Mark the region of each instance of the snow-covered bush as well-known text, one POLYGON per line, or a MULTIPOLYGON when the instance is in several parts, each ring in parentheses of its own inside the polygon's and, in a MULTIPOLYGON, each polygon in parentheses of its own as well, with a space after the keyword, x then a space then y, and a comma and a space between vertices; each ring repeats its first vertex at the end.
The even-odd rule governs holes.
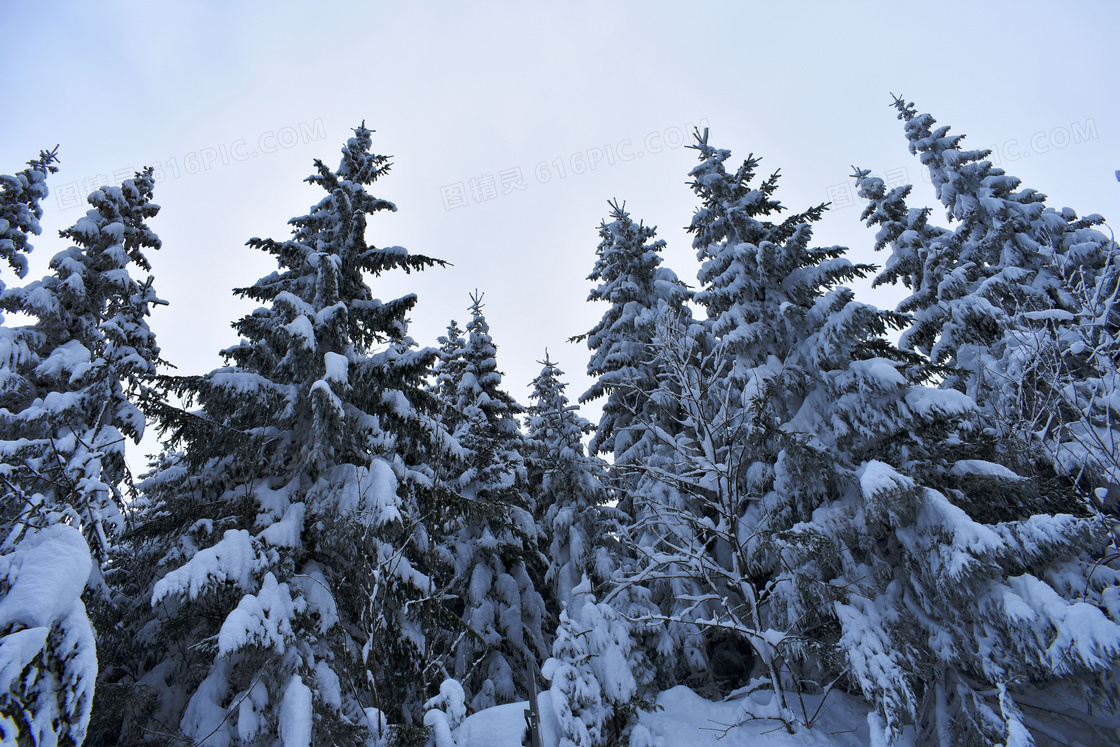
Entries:
POLYGON ((560 747, 587 747, 618 743, 630 730, 635 710, 643 705, 639 695, 639 678, 644 678, 645 668, 640 660, 642 653, 636 650, 632 623, 610 605, 593 601, 590 584, 586 578, 576 589, 576 603, 561 615, 551 658, 542 666, 542 675, 550 681, 551 701, 560 727, 560 747))
POLYGON ((433 747, 458 747, 451 733, 462 723, 466 715, 465 695, 462 687, 455 679, 448 679, 441 684, 439 694, 425 703, 424 725, 432 730, 433 747))

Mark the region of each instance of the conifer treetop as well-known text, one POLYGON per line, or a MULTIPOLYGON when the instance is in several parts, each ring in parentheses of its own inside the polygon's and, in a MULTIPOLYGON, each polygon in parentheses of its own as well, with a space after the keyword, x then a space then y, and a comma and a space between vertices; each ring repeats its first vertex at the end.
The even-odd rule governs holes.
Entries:
MULTIPOLYGON (((28 234, 39 235, 41 231, 39 220, 42 216, 41 200, 47 196, 46 176, 57 172, 57 157, 58 145, 52 151, 41 150, 39 157, 28 161, 28 168, 15 175, 0 175, 0 258, 6 259, 19 278, 25 277, 28 269, 25 253, 33 249, 28 242, 28 234)), ((0 291, 5 287, 0 282, 0 291)))
POLYGON ((658 387, 655 363, 647 345, 653 338, 656 320, 660 314, 668 313, 691 318, 687 303, 692 294, 670 269, 662 265, 661 253, 666 243, 656 237, 656 228, 633 220, 622 203, 610 201, 612 221, 600 223, 596 263, 588 279, 600 282, 589 294, 588 301, 606 301, 610 305, 599 322, 586 334, 573 337, 572 341, 585 341, 592 352, 586 372, 596 380, 578 400, 583 403, 607 396, 598 429, 590 445, 590 452, 614 451, 616 459, 632 444, 624 434, 636 408, 642 406, 639 391, 653 391, 658 387))
POLYGON ((820 204, 775 223, 765 219, 785 209, 773 196, 778 184, 778 171, 755 189, 750 185, 760 161, 751 155, 733 175, 723 167, 731 152, 710 146, 707 129, 691 147, 699 153, 701 164, 690 172, 692 189, 702 200, 687 231, 694 234, 693 245, 701 264, 697 275, 702 287, 695 293, 695 301, 706 308, 712 334, 749 358, 759 349, 787 350, 797 335, 790 329, 801 323, 797 315, 809 310, 818 299, 838 283, 862 277, 873 269, 871 265, 854 264, 845 258, 845 247, 811 247, 812 224, 820 220, 828 205, 820 204))
POLYGON ((414 293, 386 303, 374 298, 363 278, 363 272, 378 276, 397 268, 406 272, 447 265, 446 261, 411 253, 399 246, 377 247, 366 242, 367 216, 385 210, 396 211, 394 203, 369 195, 364 189, 390 170, 389 157, 371 153, 372 132, 362 123, 344 146, 339 167, 333 172, 319 159, 315 160, 316 172, 304 180, 323 188, 328 194, 307 215, 291 219, 292 239, 281 242, 270 239, 251 238, 246 244, 275 255, 282 270, 263 278, 250 287, 234 289, 238 295, 260 301, 274 301, 284 292, 293 294, 319 312, 346 299, 346 315, 341 321, 347 338, 361 351, 391 339, 403 339, 407 333, 406 314, 417 302, 414 293))

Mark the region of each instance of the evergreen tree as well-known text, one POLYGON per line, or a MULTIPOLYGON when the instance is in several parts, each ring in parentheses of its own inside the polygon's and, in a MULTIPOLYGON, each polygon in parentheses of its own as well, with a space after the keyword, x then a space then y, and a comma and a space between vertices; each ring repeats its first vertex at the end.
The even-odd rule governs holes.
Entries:
MULTIPOLYGON (((3 698, 5 740, 48 744, 60 740, 81 744, 89 726, 98 661, 93 628, 80 594, 88 582, 98 590, 90 597, 95 613, 107 609, 101 570, 124 525, 125 498, 132 486, 125 459, 124 439, 141 440, 146 420, 132 400, 144 395, 160 359, 146 319, 156 299, 150 275, 142 284, 131 278, 132 266, 151 270, 143 251, 160 248, 160 241, 145 223, 160 209, 150 202, 154 180, 149 169, 120 185, 95 191, 88 197, 93 209, 60 235, 75 244, 50 260, 52 274, 39 281, 0 292, 0 306, 36 320, 30 325, 2 329, 0 363, 0 432, 4 497, 0 520, 4 576, 0 618, 3 669, 7 674, 3 698)), ((27 250, 26 233, 38 233, 39 201, 46 193, 44 177, 53 170, 54 153, 44 153, 23 175, 5 179, 5 223, 9 228, 5 249, 27 250)), ((7 255, 21 277, 27 270, 22 256, 7 255)))
POLYGON ((547 540, 549 563, 546 579, 551 584, 550 595, 562 609, 573 604, 572 591, 586 574, 601 587, 609 581, 615 562, 612 557, 617 549, 610 544, 623 518, 617 511, 605 505, 608 501, 606 465, 599 459, 585 454, 582 438, 593 430, 593 425, 578 415, 577 406, 569 404, 561 377, 563 373, 545 352, 541 373, 532 382, 531 404, 528 409, 528 482, 536 509, 537 520, 547 540))
MULTIPOLYGON (((678 392, 681 426, 671 440, 682 465, 673 478, 686 502, 663 523, 662 544, 638 553, 646 562, 636 580, 690 576, 698 592, 691 600, 701 615, 662 606, 652 619, 690 623, 748 642, 777 699, 777 715, 794 731, 797 718, 784 691, 847 676, 876 706, 887 738, 899 738, 906 723, 944 744, 993 743, 1047 730, 1053 718, 1040 709, 1045 697, 1092 704, 1115 714, 1110 678, 1120 652, 1120 627, 1103 612, 1117 576, 1094 566, 1106 539, 1104 522, 1092 518, 1038 513, 1037 487, 1001 465, 974 457, 990 453, 975 405, 963 394, 926 387, 932 369, 919 357, 894 347, 882 336, 908 319, 858 302, 840 283, 870 270, 846 261, 842 247, 810 248, 812 210, 790 230, 730 211, 717 195, 735 194, 711 159, 726 160, 701 137, 702 171, 695 188, 713 209, 698 211, 698 241, 736 224, 735 236, 698 250, 718 271, 696 296, 707 303, 714 337, 710 352, 696 352, 700 340, 669 324, 656 346, 663 360, 668 392, 678 392)), ((1115 716, 1085 718, 1070 727, 1099 739, 1115 716)))
POLYGON ((285 744, 364 744, 384 714, 401 726, 420 718, 432 672, 426 670, 424 603, 433 587, 420 562, 428 543, 421 516, 442 489, 432 466, 451 445, 423 388, 435 351, 414 349, 406 316, 417 300, 415 294, 384 302, 375 299, 365 279, 396 270, 419 270, 444 263, 394 247, 378 248, 366 243, 367 216, 396 207, 365 189, 389 170, 388 157, 371 153, 371 131, 362 124, 343 147, 341 163, 334 172, 319 160, 307 181, 327 193, 308 215, 293 219, 291 240, 251 239, 248 244, 275 257, 281 269, 236 293, 264 304, 235 324, 242 341, 223 352, 228 364, 205 375, 172 379, 169 387, 199 410, 167 415, 164 422, 182 453, 169 452, 145 479, 134 553, 151 558, 159 576, 147 588, 153 614, 136 629, 147 653, 138 685, 153 687, 160 698, 148 720, 125 728, 169 731, 211 744, 243 744, 282 739, 285 744))
POLYGON ((1109 297, 1112 242, 1094 227, 1104 222, 1098 214, 1079 218, 1072 209, 1055 210, 1044 205, 1047 198, 991 164, 988 150, 962 150, 962 136, 955 136, 899 97, 894 103, 904 124, 911 153, 920 156, 954 229, 929 227, 926 211, 906 207, 910 186, 887 191, 882 181, 857 168, 855 178, 861 195, 870 201, 863 217, 869 226, 880 226, 875 246, 891 246, 891 256, 877 282, 904 282, 913 292, 898 308, 914 315, 901 343, 948 367, 944 385, 966 391, 987 413, 1002 442, 1019 456, 1019 472, 1037 471, 1039 458, 1087 489, 1119 482, 1113 446, 1118 442, 1117 411, 1107 404, 1116 369, 1114 359, 1100 353, 1101 340, 1115 334, 1116 321, 1101 316, 1101 302, 1109 297))
MULTIPOLYGON (((48 175, 57 172, 57 147, 51 151, 41 151, 39 157, 28 162, 28 168, 15 175, 0 175, 0 257, 7 261, 19 278, 25 277, 27 269, 26 253, 32 248, 28 241, 28 235, 39 235, 41 231, 39 220, 42 216, 41 202, 48 194, 46 179, 48 175)), ((0 280, 0 292, 5 288, 0 280)))
POLYGON ((696 301, 706 308, 708 318, 702 334, 686 321, 664 316, 649 350, 658 360, 661 390, 654 397, 675 404, 660 411, 674 415, 665 426, 649 428, 670 458, 642 463, 644 473, 661 481, 660 499, 633 526, 627 536, 640 561, 630 577, 654 588, 668 584, 673 593, 655 594, 656 608, 644 617, 693 630, 691 677, 706 686, 733 687, 746 680, 753 657, 776 692, 779 711, 789 720, 782 670, 788 666, 788 649, 797 635, 773 623, 774 578, 780 567, 771 545, 773 533, 808 515, 793 495, 767 501, 775 475, 774 466, 784 449, 782 425, 796 413, 809 382, 798 355, 804 339, 812 334, 807 316, 832 284, 858 275, 862 269, 842 258, 842 247, 810 248, 811 227, 824 210, 822 205, 776 223, 764 219, 785 209, 773 196, 778 184, 776 173, 756 188, 752 183, 759 161, 751 156, 732 174, 724 166, 731 152, 710 146, 706 130, 694 145, 701 163, 690 172, 693 190, 702 200, 689 229, 701 264, 696 301))
MULTIPOLYGON (((896 284, 900 282, 913 292, 900 303, 897 310, 906 314, 924 309, 936 302, 937 288, 925 281, 926 266, 935 274, 939 274, 938 257, 932 253, 932 246, 944 240, 950 232, 946 229, 929 225, 932 208, 909 208, 906 201, 912 190, 912 184, 893 188, 888 193, 884 180, 871 175, 869 170, 857 170, 854 175, 859 195, 870 202, 862 217, 869 226, 880 226, 875 238, 875 250, 880 251, 889 246, 891 250, 884 267, 874 280, 873 288, 888 283, 896 284)), ((903 348, 914 349, 913 339, 926 340, 936 335, 934 331, 915 321, 911 329, 904 334, 902 344, 903 348)))
POLYGON ((786 209, 774 197, 780 175, 777 171, 757 186, 751 184, 760 161, 751 154, 732 175, 724 167, 731 151, 710 146, 706 129, 690 147, 697 151, 700 164, 690 172, 690 186, 701 202, 688 229, 701 266, 697 275, 701 286, 694 300, 706 310, 711 336, 732 354, 735 366, 731 373, 735 383, 753 375, 744 369, 762 364, 769 352, 790 347, 795 335, 790 320, 782 315, 783 303, 798 304, 819 294, 822 286, 856 277, 869 267, 855 266, 842 257, 843 247, 809 248, 813 224, 822 217, 826 205, 818 205, 774 223, 769 219, 786 209), (782 273, 793 275, 785 285, 774 282, 782 273))
POLYGON ((0 553, 0 740, 9 745, 81 744, 86 737, 98 664, 93 631, 80 595, 93 567, 88 546, 78 529, 59 522, 46 527, 28 529, 15 546, 0 553))
MULTIPOLYGON (((653 549, 665 531, 660 522, 686 500, 665 476, 674 472, 677 454, 662 436, 679 432, 674 393, 663 389, 664 370, 653 345, 658 319, 673 317, 694 335, 702 330, 692 324, 688 303, 692 293, 660 260, 664 242, 656 239, 656 229, 634 221, 619 202, 611 202, 611 221, 600 224, 596 263, 589 279, 599 283, 587 299, 610 304, 599 323, 587 334, 573 339, 586 340, 592 354, 587 368, 595 383, 580 399, 581 403, 605 397, 599 426, 590 444, 590 452, 614 452, 609 484, 617 497, 623 546, 614 559, 619 576, 632 579, 642 570, 636 548, 653 549)), ((646 620, 634 628, 634 670, 642 687, 670 687, 703 667, 703 647, 695 626, 676 618, 667 625, 654 618, 659 605, 687 608, 694 590, 689 579, 668 577, 659 582, 627 583, 609 598, 621 614, 646 620)), ((569 617, 578 625, 579 610, 569 610, 569 617)))
POLYGON ((154 183, 150 168, 120 186, 93 191, 88 198, 93 208, 61 235, 75 244, 50 260, 53 274, 22 287, 8 288, 0 296, 0 304, 6 311, 18 311, 36 320, 34 324, 4 331, 5 350, 0 434, 5 443, 3 463, 10 496, 4 508, 4 547, 12 548, 27 526, 45 527, 64 520, 81 527, 97 559, 103 562, 114 538, 124 527, 125 495, 132 485, 125 460, 125 438, 140 442, 146 418, 132 400, 144 395, 156 373, 159 351, 146 320, 152 305, 162 303, 153 292, 151 276, 141 283, 131 277, 132 268, 151 270, 144 250, 160 248, 160 241, 146 223, 160 208, 150 202, 154 183))
POLYGON ((656 228, 633 222, 623 205, 611 201, 611 223, 603 222, 598 229, 601 241, 596 251, 597 259, 589 280, 599 282, 588 296, 588 301, 603 301, 610 304, 599 323, 586 334, 575 337, 573 341, 586 341, 592 353, 586 372, 595 382, 580 398, 581 404, 605 397, 600 421, 590 445, 590 453, 612 452, 616 465, 625 465, 643 456, 649 437, 643 428, 632 429, 629 425, 650 402, 644 394, 658 389, 658 379, 647 344, 652 338, 658 313, 688 314, 689 291, 670 269, 663 267, 660 255, 666 242, 656 239, 656 228))
POLYGON ((452 320, 448 326, 446 335, 438 338, 440 346, 433 372, 433 381, 429 391, 441 401, 444 425, 451 431, 457 424, 458 418, 454 408, 458 398, 458 387, 465 364, 463 353, 466 343, 462 330, 456 321, 452 320))
POLYGON ((462 684, 472 709, 481 709, 526 696, 525 671, 547 656, 544 635, 549 623, 540 591, 544 565, 526 481, 525 444, 516 417, 523 409, 501 388, 502 374, 497 370, 496 351, 482 308, 482 294, 473 294, 471 316, 457 366, 445 360, 445 369, 457 372, 454 436, 465 452, 456 482, 461 509, 445 541, 457 583, 453 589, 461 607, 460 615, 464 629, 455 646, 453 677, 462 684))

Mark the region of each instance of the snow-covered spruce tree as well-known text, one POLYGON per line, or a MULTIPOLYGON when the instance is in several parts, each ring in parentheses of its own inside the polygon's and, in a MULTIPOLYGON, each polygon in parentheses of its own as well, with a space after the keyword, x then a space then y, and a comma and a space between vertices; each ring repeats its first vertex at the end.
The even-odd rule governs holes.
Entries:
POLYGON ((708 319, 701 334, 689 320, 664 314, 647 349, 657 360, 660 390, 650 398, 675 405, 660 407, 663 424, 644 424, 664 455, 658 462, 644 461, 640 470, 664 484, 663 493, 679 497, 650 503, 649 512, 637 518, 628 535, 639 562, 626 582, 651 586, 671 584, 676 593, 656 596, 659 605, 643 619, 694 628, 701 639, 692 679, 697 687, 736 686, 747 679, 753 657, 776 694, 777 712, 790 721, 783 684, 788 644, 798 641, 795 633, 776 626, 770 618, 774 576, 779 566, 766 540, 779 524, 801 514, 797 505, 766 506, 763 499, 773 478, 773 465, 782 449, 780 425, 794 413, 804 375, 790 354, 807 334, 799 310, 812 306, 828 285, 858 275, 861 269, 841 258, 842 248, 810 248, 811 224, 821 216, 823 205, 776 223, 764 219, 784 209, 774 197, 777 173, 757 187, 751 184, 759 161, 751 156, 732 174, 723 166, 731 152, 710 146, 707 132, 696 134, 700 164, 690 172, 693 189, 702 201, 690 227, 701 266, 699 276, 703 284, 694 298, 707 309, 708 319))
POLYGON ((449 430, 453 430, 459 420, 454 407, 458 399, 458 387, 465 364, 463 353, 466 343, 463 335, 463 331, 456 321, 452 320, 448 326, 446 335, 438 337, 439 354, 435 362, 431 384, 429 390, 440 402, 443 414, 442 421, 449 430))
MULTIPOLYGON (((60 236, 75 243, 51 260, 51 275, 22 287, 7 288, 0 296, 0 308, 25 314, 36 321, 31 325, 3 330, 1 424, 4 478, 9 495, 3 510, 3 547, 11 549, 28 526, 42 527, 65 521, 81 528, 99 564, 124 524, 124 498, 132 483, 125 462, 125 438, 140 442, 146 420, 132 400, 146 392, 156 373, 159 351, 147 321, 152 306, 161 303, 153 291, 151 277, 138 283, 130 273, 151 270, 144 251, 161 247, 159 239, 145 223, 160 210, 151 200, 154 181, 150 168, 118 187, 106 187, 88 195, 93 208, 60 236)), ((100 570, 95 566, 94 584, 100 586, 100 570)))
MULTIPOLYGON (((678 392, 681 426, 670 441, 687 467, 668 477, 698 510, 674 511, 659 552, 635 548, 647 561, 636 581, 668 574, 688 574, 702 593, 692 599, 704 614, 692 623, 725 631, 752 646, 767 684, 777 691, 771 713, 792 728, 809 714, 794 715, 782 692, 845 677, 877 706, 876 724, 893 740, 908 723, 942 744, 987 743, 1060 728, 1080 729, 1093 740, 1115 725, 1110 678, 1120 655, 1120 628, 1101 611, 1115 608, 1117 574, 1094 566, 1105 537, 1103 521, 1066 515, 1032 514, 1038 488, 1001 465, 977 460, 984 434, 974 403, 962 394, 923 386, 931 367, 915 354, 897 349, 882 337, 889 327, 904 327, 907 317, 861 304, 839 282, 870 270, 844 260, 842 247, 810 248, 812 210, 792 225, 767 223, 743 212, 725 219, 720 214, 743 204, 723 179, 720 163, 728 157, 700 140, 702 164, 695 187, 705 201, 696 234, 716 237, 719 243, 697 246, 701 256, 724 265, 696 295, 710 303, 714 340, 696 368, 698 337, 671 323, 654 346, 664 361, 669 392, 678 392), (1107 715, 1063 719, 1040 709, 1047 700, 1075 714, 1091 701, 1107 715), (736 229, 725 237, 719 221, 736 229)), ((661 609, 658 618, 673 621, 680 616, 661 609)))
POLYGON ((781 309, 779 298, 794 303, 804 300, 797 295, 804 291, 809 299, 827 284, 849 279, 870 268, 854 266, 842 257, 844 248, 808 248, 813 223, 819 220, 827 206, 819 205, 777 221, 773 220, 785 209, 773 196, 778 186, 779 172, 774 173, 758 186, 751 184, 760 161, 751 154, 733 174, 724 165, 731 151, 710 146, 707 130, 696 135, 696 144, 689 146, 697 151, 700 162, 690 173, 690 186, 701 202, 689 226, 700 267, 697 275, 701 286, 695 295, 695 302, 705 308, 710 335, 732 355, 731 381, 737 386, 756 377, 751 369, 773 351, 789 347, 795 334, 777 310, 781 309), (780 284, 789 273, 800 276, 789 280, 790 290, 780 284))
MULTIPOLYGON (((888 283, 896 284, 900 282, 912 293, 898 305, 897 311, 904 313, 919 312, 936 304, 938 288, 925 280, 927 266, 934 275, 942 274, 939 265, 940 256, 934 253, 934 243, 939 247, 951 232, 928 223, 932 208, 910 208, 905 201, 912 191, 912 185, 904 185, 887 191, 885 181, 872 175, 870 171, 857 169, 854 176, 859 194, 869 203, 862 217, 869 226, 879 226, 875 239, 875 251, 881 251, 888 246, 891 250, 883 268, 873 281, 873 288, 888 283)), ((916 321, 913 329, 904 336, 903 346, 912 349, 911 337, 927 338, 934 334, 932 329, 917 330, 923 323, 916 321)))
MULTIPOLYGON (((1039 735, 1059 727, 1096 742, 1116 726, 1111 678, 1120 650, 1120 629, 1101 612, 1116 607, 1117 574, 1093 567, 1104 548, 1104 523, 1066 515, 1023 515, 996 523, 983 518, 1035 503, 1036 486, 1000 465, 974 459, 983 444, 974 404, 959 392, 930 389, 915 382, 924 367, 883 343, 884 313, 853 301, 847 289, 836 288, 821 296, 805 315, 811 333, 784 361, 796 377, 775 376, 764 397, 738 419, 723 417, 733 409, 701 395, 721 391, 727 366, 712 358, 702 368, 678 367, 683 416, 697 426, 675 440, 691 470, 679 473, 679 489, 707 503, 706 515, 677 514, 684 530, 664 539, 673 552, 648 556, 647 577, 674 570, 702 579, 704 596, 696 598, 711 614, 699 624, 721 629, 752 644, 764 679, 779 681, 778 696, 793 689, 813 689, 838 677, 867 696, 878 709, 877 725, 898 738, 904 725, 916 725, 924 737, 948 744, 986 744, 1007 739, 1022 723, 1039 735), (776 447, 763 462, 753 430, 764 424, 752 419, 762 402, 792 403, 777 425, 776 447), (1047 700, 1075 715, 1092 703, 1096 716, 1066 719, 1043 711, 1047 700)), ((656 345, 662 357, 688 362, 690 338, 670 328, 656 345)), ((808 724, 812 715, 775 709, 762 714, 808 724)))
POLYGON ((652 675, 642 650, 636 650, 633 626, 618 610, 594 600, 612 589, 622 552, 617 539, 627 517, 609 504, 607 465, 596 457, 585 454, 581 438, 594 429, 567 400, 562 373, 546 353, 541 372, 534 381, 528 413, 529 483, 548 545, 550 593, 561 609, 551 657, 542 668, 542 675, 551 681, 550 689, 560 728, 562 745, 599 745, 623 738, 631 715, 641 704, 638 685, 648 685, 652 675))
POLYGON ((1116 413, 1108 407, 1107 382, 1116 372, 1114 361, 1091 352, 1097 346, 1082 339, 1087 334, 1098 339, 1105 324, 1082 290, 1107 285, 1111 241, 1094 227, 1104 222, 1098 214, 1080 218, 1069 207, 1059 211, 1046 207, 1045 196, 1031 189, 1020 189, 1020 181, 990 164, 988 150, 962 150, 961 139, 899 97, 894 104, 905 127, 911 153, 919 155, 954 227, 951 231, 927 225, 928 211, 907 208, 908 185, 887 192, 882 181, 857 168, 855 176, 858 188, 869 203, 863 217, 869 226, 879 226, 876 247, 891 246, 891 256, 877 282, 903 282, 912 290, 899 309, 913 314, 913 321, 901 340, 904 347, 918 350, 952 369, 943 385, 963 390, 994 417, 990 418, 1002 445, 1019 455, 1019 472, 1054 469, 1078 482, 1083 491, 1120 482, 1110 447, 1117 442, 1116 413))
MULTIPOLYGON (((116 187, 97 190, 88 197, 93 209, 61 235, 76 244, 51 259, 52 275, 23 287, 7 288, 0 296, 0 307, 30 316, 35 323, 2 330, 0 436, 3 441, 2 561, 6 570, 0 645, 6 653, 5 712, 35 744, 69 739, 79 744, 86 734, 98 665, 92 626, 79 594, 89 580, 98 610, 107 606, 101 570, 124 525, 123 500, 131 485, 124 454, 124 438, 140 440, 146 420, 130 399, 142 394, 154 375, 159 353, 146 319, 156 299, 150 276, 142 285, 131 278, 131 265, 150 270, 143 250, 160 248, 160 241, 144 222, 160 209, 151 202, 153 181, 150 169, 116 187)), ((45 194, 44 178, 54 154, 45 154, 17 181, 36 196, 21 211, 22 230, 37 232, 38 200, 45 194)))
POLYGON ((419 270, 443 263, 396 247, 377 248, 366 242, 367 216, 396 206, 365 191, 390 168, 388 158, 371 152, 371 131, 362 124, 344 146, 337 171, 316 160, 316 172, 305 180, 327 193, 308 215, 292 219, 291 240, 251 239, 247 244, 275 256, 280 269, 236 293, 264 304, 234 324, 242 341, 223 352, 228 364, 205 375, 172 379, 170 389, 200 409, 165 420, 183 453, 166 455, 142 484, 142 524, 135 537, 136 552, 153 556, 158 577, 149 588, 152 615, 137 635, 148 648, 140 685, 153 688, 160 698, 146 722, 126 725, 130 735, 168 733, 206 744, 365 744, 385 714, 398 725, 418 721, 435 673, 426 670, 423 609, 432 584, 419 565, 427 542, 421 515, 441 491, 431 466, 452 445, 423 389, 435 350, 414 350, 406 315, 416 302, 415 294, 384 302, 374 298, 366 281, 394 270, 419 270))
MULTIPOLYGON (((28 237, 42 233, 39 221, 43 212, 40 203, 48 194, 46 179, 49 174, 57 172, 57 147, 53 152, 41 151, 39 158, 28 161, 28 168, 14 175, 0 175, 0 257, 6 260, 19 279, 25 278, 28 267, 26 253, 33 250, 28 237)), ((22 350, 21 333, 0 325, 0 405, 7 410, 21 405, 15 393, 24 385, 16 367, 26 356, 22 350)), ((0 467, 1 486, 5 497, 0 512, 3 524, 0 528, 0 538, 6 537, 12 529, 11 520, 20 515, 31 499, 24 494, 20 482, 15 479, 14 468, 6 459, 0 467)), ((7 285, 0 279, 0 294, 7 285)))
POLYGON ((545 561, 539 549, 539 531, 534 522, 525 466, 525 443, 516 416, 524 410, 501 388, 502 374, 497 370, 496 351, 483 310, 481 293, 472 294, 471 321, 467 324, 464 344, 460 350, 461 364, 444 367, 457 375, 453 435, 465 452, 458 462, 459 474, 449 476, 458 493, 459 510, 439 540, 457 579, 451 590, 457 600, 463 631, 455 643, 453 675, 463 687, 472 710, 525 698, 527 666, 535 666, 548 655, 544 635, 550 626, 542 595, 545 561))
POLYGON ((537 521, 543 531, 549 562, 546 579, 551 587, 550 597, 562 608, 573 606, 572 591, 586 575, 600 588, 610 580, 617 548, 611 546, 622 518, 616 510, 608 506, 607 465, 599 458, 585 454, 582 437, 593 431, 593 426, 578 414, 578 407, 570 403, 564 392, 567 385, 561 379, 563 373, 546 352, 540 374, 533 380, 527 421, 527 458, 528 484, 536 511, 537 521))
POLYGON ((612 221, 600 224, 596 263, 588 279, 599 284, 589 294, 588 301, 603 301, 609 305, 602 318, 588 333, 571 339, 586 342, 592 353, 586 372, 595 382, 579 399, 581 404, 605 397, 601 418, 589 448, 592 454, 611 452, 615 464, 624 466, 645 454, 644 440, 648 435, 643 428, 633 429, 629 425, 639 410, 652 404, 642 395, 658 388, 657 374, 647 344, 652 337, 656 317, 659 312, 686 314, 691 293, 669 268, 662 266, 661 252, 666 242, 656 239, 656 228, 633 221, 622 205, 615 201, 610 203, 612 221))
MULTIPOLYGON (((655 352, 651 348, 657 317, 668 314, 690 320, 688 303, 692 293, 661 261, 664 242, 656 239, 656 228, 634 222, 621 204, 611 201, 611 221, 600 223, 596 264, 588 279, 599 282, 587 299, 609 304, 599 323, 588 333, 572 339, 585 340, 592 352, 587 372, 595 381, 579 401, 586 402, 605 397, 600 423, 590 445, 591 452, 613 452, 608 484, 618 502, 621 533, 634 535, 615 552, 614 562, 620 575, 632 576, 638 572, 630 546, 656 544, 662 531, 655 521, 661 505, 678 505, 682 499, 674 486, 652 470, 636 470, 637 465, 655 465, 667 471, 674 454, 655 435, 658 429, 675 433, 674 402, 659 397, 661 373, 655 352)), ((660 604, 675 605, 693 593, 688 581, 673 580, 655 584, 631 583, 611 595, 611 603, 622 618, 646 620, 631 630, 633 640, 628 665, 639 686, 638 699, 651 694, 650 688, 670 687, 703 667, 702 643, 694 626, 678 623, 667 625, 651 619, 660 604)), ((568 612, 572 635, 579 637, 582 601, 568 612)))
MULTIPOLYGON (((28 239, 30 235, 39 235, 41 231, 39 220, 42 216, 41 202, 48 194, 46 179, 48 175, 57 172, 57 147, 51 151, 40 151, 39 157, 28 162, 29 167, 14 175, 0 175, 0 259, 6 260, 18 277, 23 279, 27 272, 27 261, 24 255, 32 249, 28 239)), ((5 288, 0 280, 0 292, 5 288)))

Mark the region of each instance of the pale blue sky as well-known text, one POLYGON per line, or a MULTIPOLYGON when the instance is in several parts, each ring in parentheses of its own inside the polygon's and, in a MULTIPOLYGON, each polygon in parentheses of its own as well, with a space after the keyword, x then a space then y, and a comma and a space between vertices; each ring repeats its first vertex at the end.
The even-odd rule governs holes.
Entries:
MULTIPOLYGON (((218 366, 217 350, 236 341, 229 323, 252 308, 229 293, 273 269, 267 257, 244 246, 250 236, 287 237, 287 222, 321 197, 302 181, 317 156, 334 165, 348 130, 364 119, 376 131, 374 149, 394 156, 394 169, 373 191, 397 204, 400 212, 373 220, 368 238, 377 245, 400 245, 453 262, 453 268, 378 280, 373 289, 380 298, 419 293, 412 334, 421 345, 433 344, 450 318, 465 321, 469 290, 482 289, 508 389, 523 402, 546 346, 567 372, 573 397, 585 389, 586 348, 564 342, 594 325, 604 309, 585 303, 600 221, 611 198, 625 199, 633 215, 657 226, 669 245, 665 259, 684 281, 693 283, 697 266, 684 229, 696 204, 685 184, 694 154, 676 143, 687 125, 707 123, 715 146, 731 148, 737 161, 753 152, 784 173, 780 199, 794 210, 832 198, 837 204, 816 232, 818 243, 848 245, 857 260, 877 261, 855 205, 843 205, 852 164, 915 183, 924 199, 933 199, 890 107, 890 93, 903 94, 977 147, 997 145, 1005 169, 1051 197, 1051 205, 1120 216, 1119 5, 1112 2, 766 3, 339 3, 6 3, 0 16, 1 172, 12 173, 41 149, 60 144, 61 170, 55 175, 30 273, 37 277, 61 245, 56 233, 82 215, 85 191, 96 182, 157 161, 165 174, 155 196, 163 211, 152 223, 165 245, 152 259, 158 291, 171 305, 157 310, 152 322, 167 358, 187 374, 218 366), (572 173, 596 158, 596 169, 572 173)), ((888 292, 870 299, 891 307, 899 295, 888 292)))

